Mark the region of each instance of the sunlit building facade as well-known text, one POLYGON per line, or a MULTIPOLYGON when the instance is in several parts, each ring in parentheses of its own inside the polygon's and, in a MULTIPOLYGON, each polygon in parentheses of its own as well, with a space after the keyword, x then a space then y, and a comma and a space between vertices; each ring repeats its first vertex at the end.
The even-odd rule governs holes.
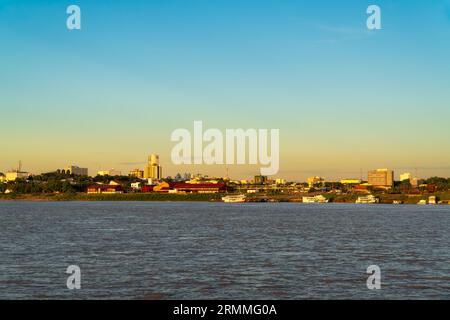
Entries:
POLYGON ((383 169, 375 169, 377 170, 372 170, 368 172, 368 183, 373 186, 378 187, 392 187, 394 182, 394 174, 393 170, 383 169))
POLYGON ((144 178, 147 179, 154 179, 158 180, 162 178, 162 168, 159 163, 159 157, 160 156, 153 154, 149 156, 147 165, 144 169, 144 178))

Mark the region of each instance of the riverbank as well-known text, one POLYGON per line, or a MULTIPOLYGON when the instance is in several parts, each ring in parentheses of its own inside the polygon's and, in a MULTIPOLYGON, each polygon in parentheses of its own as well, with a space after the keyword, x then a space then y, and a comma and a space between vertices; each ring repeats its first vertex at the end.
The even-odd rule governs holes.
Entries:
MULTIPOLYGON (((177 194, 155 193, 135 193, 113 194, 97 194, 75 193, 50 193, 48 194, 0 194, 0 201, 33 201, 37 202, 50 201, 164 201, 193 201, 198 202, 221 201, 222 194, 177 194)), ((395 201, 399 201, 403 204, 416 204, 421 200, 427 200, 431 194, 423 195, 385 194, 378 195, 381 204, 391 204, 395 201)), ((294 195, 260 195, 248 196, 248 201, 253 202, 267 201, 274 202, 301 202, 302 196, 308 196, 308 194, 294 195)), ((355 203, 359 195, 348 195, 326 194, 324 196, 329 199, 329 202, 340 203, 355 203)), ((450 198, 450 192, 443 192, 432 194, 441 200, 448 201, 450 198)))
MULTIPOLYGON (((434 196, 438 199, 446 201, 450 199, 450 192, 440 192, 442 193, 426 194, 422 195, 394 194, 373 194, 378 198, 380 204, 393 204, 395 201, 401 204, 416 204, 422 200, 428 200, 430 196, 434 196)), ((325 195, 329 200, 330 202, 347 203, 355 203, 359 196, 363 195, 325 195)))

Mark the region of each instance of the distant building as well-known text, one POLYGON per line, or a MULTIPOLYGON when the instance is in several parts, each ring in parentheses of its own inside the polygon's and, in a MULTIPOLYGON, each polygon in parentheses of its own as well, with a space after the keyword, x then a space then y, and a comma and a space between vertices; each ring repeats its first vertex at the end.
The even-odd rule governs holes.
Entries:
POLYGON ((258 175, 254 177, 254 184, 258 185, 262 185, 266 183, 267 181, 267 176, 259 175, 258 175))
POLYGON ((199 183, 195 184, 183 183, 165 182, 161 182, 161 183, 151 189, 156 192, 167 193, 214 193, 225 192, 227 187, 225 183, 219 182, 221 183, 199 183))
POLYGON ((277 178, 275 181, 276 184, 278 185, 282 185, 286 184, 286 180, 281 178, 277 178))
POLYGON ((155 186, 149 185, 144 185, 143 187, 142 185, 141 192, 146 193, 152 192, 154 187, 155 186))
POLYGON ((141 187, 141 182, 134 182, 136 183, 131 183, 131 188, 134 190, 139 190, 141 187))
POLYGON ((123 187, 117 184, 113 184, 109 183, 111 184, 98 184, 92 185, 87 188, 87 193, 90 194, 119 194, 124 192, 123 187))
POLYGON ((405 181, 409 180, 411 186, 416 187, 417 187, 419 183, 418 182, 418 178, 414 177, 413 176, 411 173, 404 173, 400 175, 400 181, 405 181))
POLYGON ((404 173, 400 175, 400 181, 402 181, 411 180, 412 176, 412 174, 410 173, 404 173))
POLYGON ((19 171, 17 170, 13 171, 7 172, 5 177, 4 180, 5 181, 9 182, 14 181, 18 179, 25 179, 29 177, 31 173, 19 171))
POLYGON ((77 166, 72 165, 67 167, 61 172, 68 174, 78 175, 83 176, 88 176, 88 169, 86 168, 81 168, 77 166))
POLYGON ((316 176, 317 177, 309 177, 307 178, 308 186, 311 188, 318 184, 322 184, 323 185, 325 181, 324 178, 316 176))
POLYGON ((368 172, 368 183, 373 186, 378 187, 391 187, 393 186, 394 178, 394 173, 392 170, 384 169, 375 169, 377 170, 372 170, 368 172))
POLYGON ((340 180, 340 183, 346 185, 358 185, 362 183, 363 182, 359 179, 344 179, 340 180))
POLYGON ((159 156, 154 154, 153 154, 149 156, 147 165, 144 169, 144 178, 147 179, 151 178, 152 179, 156 179, 158 180, 162 178, 162 168, 159 164, 159 156))
POLYGON ((177 191, 175 192, 197 193, 217 193, 226 191, 226 184, 224 183, 200 183, 196 184, 182 183, 176 183, 173 187, 173 189, 177 191))
POLYGON ((164 182, 162 182, 155 186, 151 186, 153 187, 153 191, 158 192, 169 192, 170 188, 171 190, 175 184, 176 183, 170 182, 162 181, 164 182))
POLYGON ((353 191, 353 192, 362 193, 370 193, 368 188, 372 186, 367 183, 363 183, 365 184, 362 184, 354 186, 353 191))
POLYGON ((221 180, 213 177, 210 178, 206 176, 204 177, 195 177, 189 180, 185 181, 185 183, 193 184, 210 183, 217 183, 221 180))
POLYGON ((136 169, 131 170, 129 174, 129 176, 138 178, 143 179, 144 177, 144 171, 136 168, 136 169))
POLYGON ((111 169, 109 170, 105 170, 99 171, 98 170, 97 175, 102 176, 121 176, 121 171, 113 170, 115 169, 111 169))

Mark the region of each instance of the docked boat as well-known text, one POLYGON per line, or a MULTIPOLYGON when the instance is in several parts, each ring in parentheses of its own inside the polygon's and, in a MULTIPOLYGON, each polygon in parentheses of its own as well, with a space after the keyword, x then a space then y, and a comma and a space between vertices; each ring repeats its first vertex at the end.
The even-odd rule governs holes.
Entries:
POLYGON ((436 196, 430 196, 428 202, 428 204, 432 205, 436 205, 437 203, 437 201, 436 196))
POLYGON ((238 195, 230 195, 222 197, 222 201, 224 202, 231 203, 241 203, 246 201, 246 196, 242 194, 238 195))
POLYGON ((421 205, 427 205, 427 200, 421 199, 423 200, 421 200, 416 204, 421 205))
POLYGON ((302 197, 302 202, 305 203, 328 203, 329 201, 329 200, 325 198, 325 197, 321 195, 316 195, 318 196, 310 197, 302 197))
POLYGON ((360 204, 372 204, 379 203, 379 199, 376 197, 372 195, 366 195, 368 196, 364 196, 358 197, 358 198, 355 203, 360 204))

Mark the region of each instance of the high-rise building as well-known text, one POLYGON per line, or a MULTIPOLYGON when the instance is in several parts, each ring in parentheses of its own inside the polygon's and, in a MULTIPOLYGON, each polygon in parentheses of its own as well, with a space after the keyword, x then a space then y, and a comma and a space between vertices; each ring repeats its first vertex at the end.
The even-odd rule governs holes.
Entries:
POLYGON ((161 179, 162 177, 162 168, 159 164, 159 156, 154 154, 153 154, 148 157, 148 162, 145 168, 144 169, 144 178, 147 179, 161 179))
POLYGON ((377 170, 372 170, 368 172, 368 183, 372 185, 372 186, 383 187, 391 187, 393 186, 394 178, 394 174, 393 170, 383 169, 375 169, 377 170))

